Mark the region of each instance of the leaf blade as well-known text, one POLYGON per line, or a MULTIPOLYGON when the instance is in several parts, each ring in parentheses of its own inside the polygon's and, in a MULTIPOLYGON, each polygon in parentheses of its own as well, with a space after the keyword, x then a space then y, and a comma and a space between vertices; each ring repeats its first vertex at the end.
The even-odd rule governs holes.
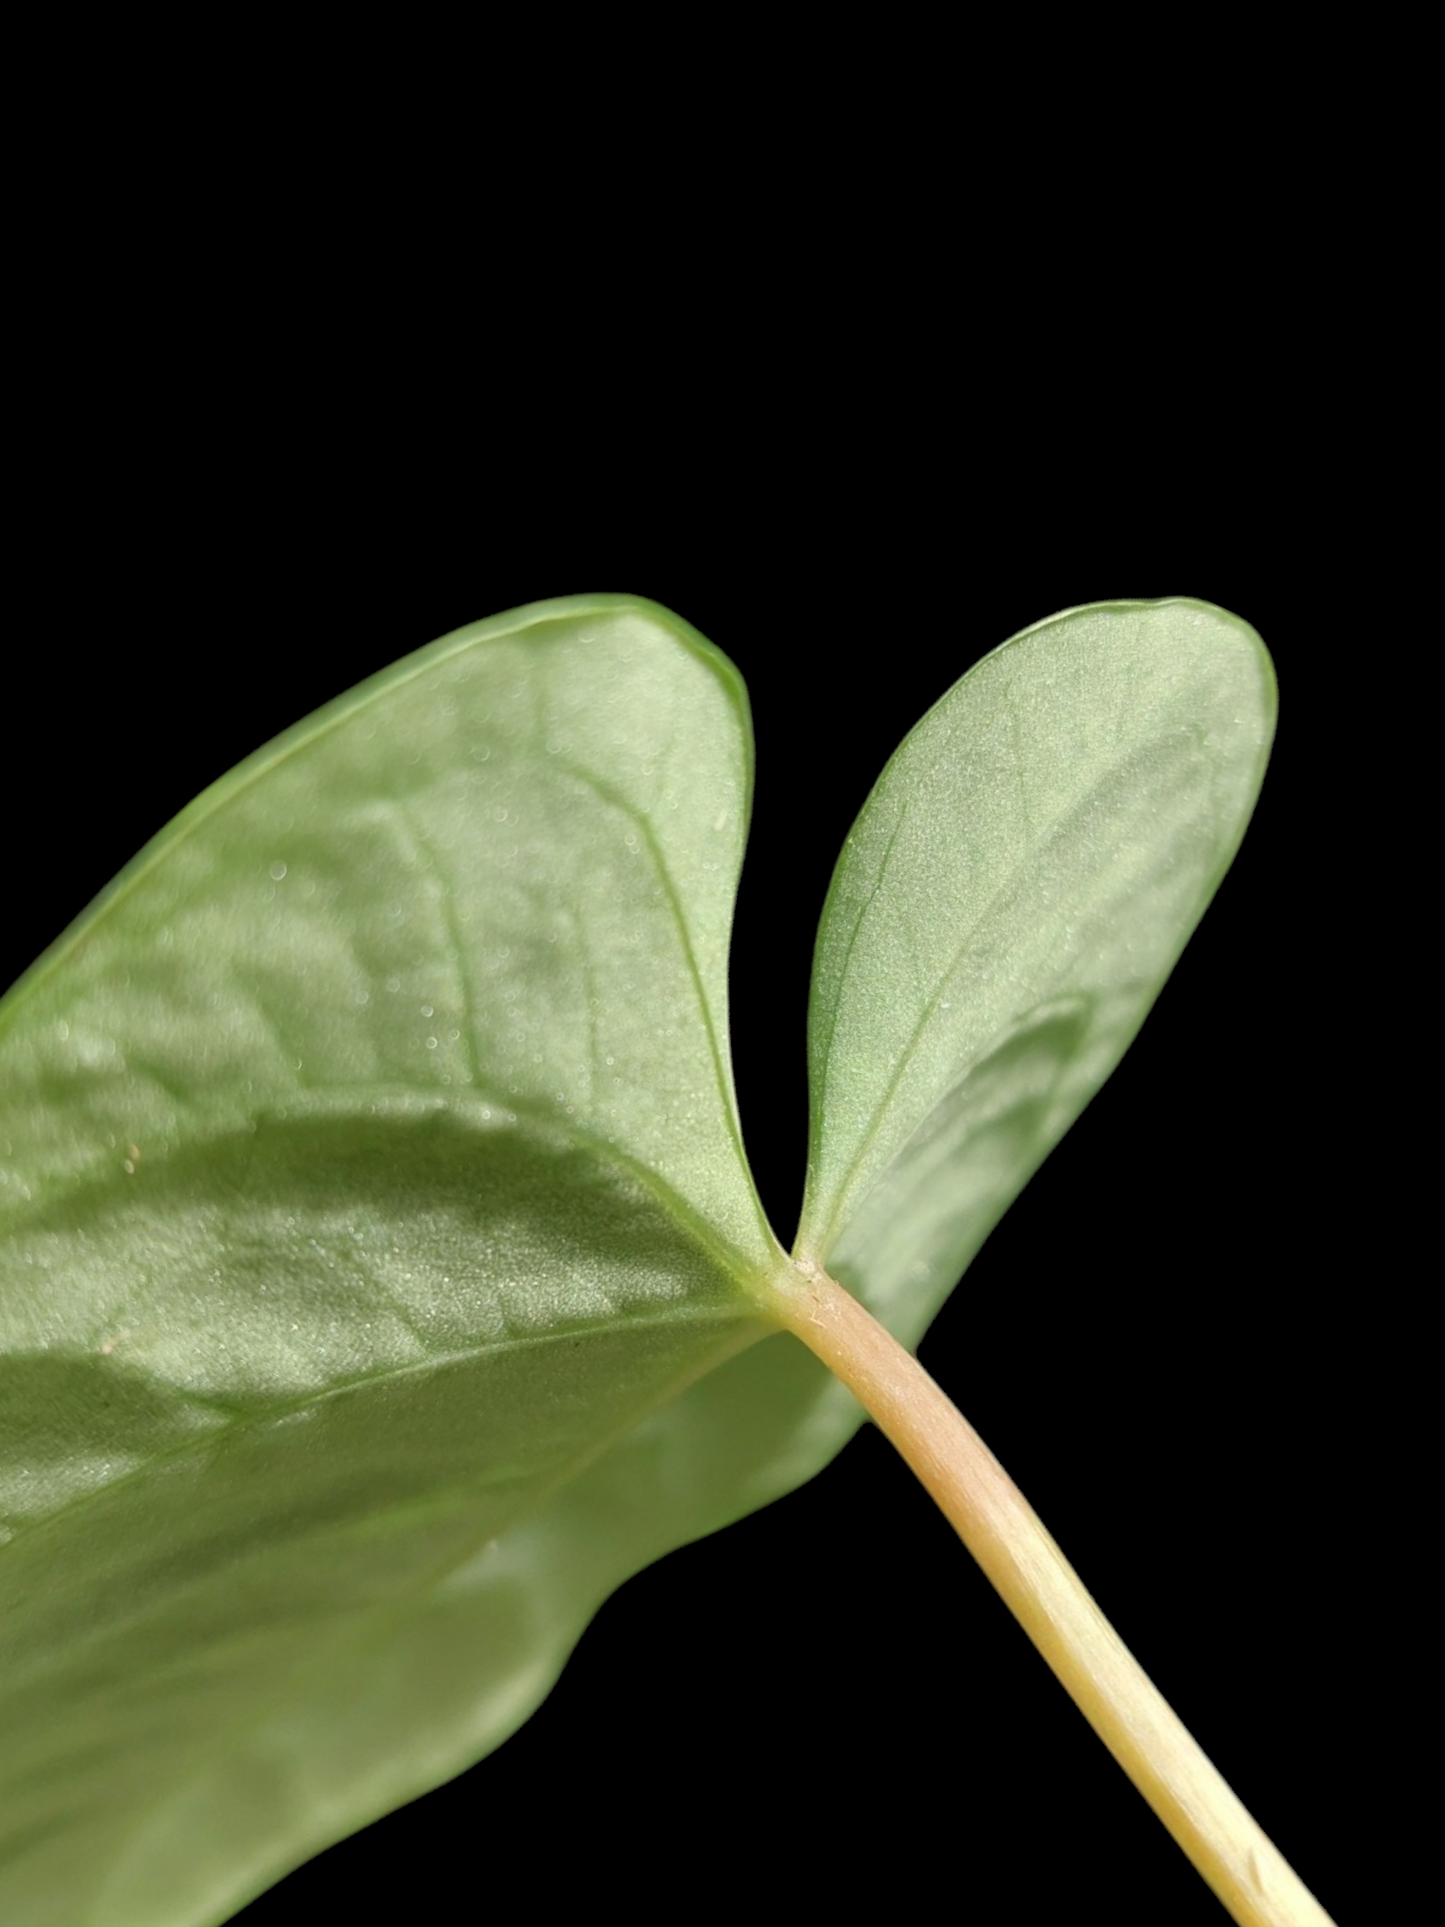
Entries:
POLYGON ((913 730, 873 789, 836 869, 819 932, 810 1015, 811 1161, 798 1249, 858 1290, 877 1313, 916 1337, 1012 1198, 1119 1060, 1233 857, 1259 789, 1274 721, 1273 674, 1255 632, 1221 610, 1187 601, 1094 605, 1039 623, 983 659, 913 730))
POLYGON ((658 1553, 775 1495, 800 1403, 831 1401, 808 1371, 724 1364, 764 1335, 744 1283, 777 1257, 741 1153, 726 1050, 726 946, 751 787, 750 730, 737 672, 683 622, 632 598, 571 598, 458 631, 295 728, 183 811, 0 1004, 0 1549, 6 1918, 160 1924, 216 1920, 300 1857, 460 1768, 527 1716, 605 1592, 658 1553), (589 1544, 576 1494, 607 1492, 620 1465, 631 1503, 612 1502, 606 1547, 589 1544), (337 1682, 330 1652, 373 1651, 365 1682, 337 1682), (729 1446, 719 1411, 764 1416, 751 1442, 729 1446), (510 1582, 462 1581, 496 1541, 510 1582))

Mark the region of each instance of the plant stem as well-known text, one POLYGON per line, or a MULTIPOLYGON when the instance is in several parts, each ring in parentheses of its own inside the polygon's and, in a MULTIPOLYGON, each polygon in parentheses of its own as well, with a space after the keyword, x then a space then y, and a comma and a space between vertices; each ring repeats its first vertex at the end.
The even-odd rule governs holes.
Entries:
POLYGON ((973 1428, 914 1358, 852 1296, 825 1273, 801 1261, 773 1283, 770 1308, 849 1388, 918 1476, 1094 1729, 1240 1927, 1333 1927, 1329 1917, 1239 1801, 1113 1630, 1025 1498, 973 1428))

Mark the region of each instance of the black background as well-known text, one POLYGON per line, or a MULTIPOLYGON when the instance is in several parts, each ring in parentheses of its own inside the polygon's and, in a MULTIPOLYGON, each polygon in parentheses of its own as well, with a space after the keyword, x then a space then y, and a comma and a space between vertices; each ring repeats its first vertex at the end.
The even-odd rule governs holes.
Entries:
MULTIPOLYGON (((296 377, 279 409, 244 369, 206 373, 239 389, 224 409, 168 403, 162 432, 132 397, 43 477, 15 658, 39 666, 6 722, 7 982, 172 812, 255 745, 366 674, 462 622, 540 597, 598 589, 636 591, 676 608, 740 664, 753 697, 759 775, 733 962, 734 1044, 742 1115, 765 1203, 786 1243, 798 1205, 805 1136, 804 1021, 812 933, 841 836, 896 741, 977 655, 1053 609, 1103 597, 1193 594, 1238 610, 1274 650, 1282 689, 1281 735, 1256 820, 1234 869, 1127 1060, 1000 1227, 924 1343, 921 1356, 1011 1469, 1125 1638, 1268 1831, 1342 1921, 1364 1847, 1347 1817, 1367 1778, 1369 1707, 1355 1528, 1373 1501, 1358 1418, 1379 1342, 1357 1240, 1370 1197, 1344 1130, 1316 992, 1322 968, 1350 975, 1349 935, 1330 922, 1328 825, 1339 800, 1338 733, 1351 719, 1329 676, 1342 613, 1319 589, 1329 558, 1319 532, 1282 540, 1269 449, 1217 450, 1211 421, 1075 428, 1051 454, 1022 426, 1011 456, 981 455, 962 410, 886 393, 863 422, 846 391, 794 408, 664 406, 644 422, 596 370, 573 421, 552 401, 530 428, 525 394, 491 406, 485 376, 392 402, 382 425, 358 364, 319 404, 296 377)), ((469 1774, 304 1867, 243 1914, 248 1927, 327 1917, 391 1920, 399 1868, 417 1919, 481 1916, 508 1856, 543 1839, 545 1895, 560 1911, 611 1893, 642 1909, 681 1906, 677 1852, 716 1904, 846 1905, 884 1879, 901 1907, 990 1893, 980 1919, 1214 1923, 1224 1916, 1067 1701, 889 1449, 869 1429, 803 1491, 639 1576, 603 1607, 551 1698, 515 1738, 469 1774)))

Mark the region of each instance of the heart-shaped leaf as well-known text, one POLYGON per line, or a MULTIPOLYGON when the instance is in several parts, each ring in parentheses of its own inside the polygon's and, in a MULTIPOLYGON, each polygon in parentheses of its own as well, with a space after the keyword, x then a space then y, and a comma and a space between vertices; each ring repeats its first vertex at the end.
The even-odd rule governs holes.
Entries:
MULTIPOLYGON (((598 1602, 638 1567, 789 1489, 824 1465, 858 1421, 858 1406, 768 1319, 784 1260, 763 1218, 741 1151, 727 1056, 726 952, 752 774, 744 695, 731 665, 675 616, 627 598, 570 598, 478 624, 425 649, 280 738, 185 810, 0 1004, 0 1908, 19 1927, 204 1927, 313 1851, 480 1757, 536 1706, 598 1602)), ((905 1338, 920 1331, 983 1236, 1125 1047, 1242 834, 1268 744, 1269 678, 1253 635, 1216 611, 1173 603, 1075 612, 996 651, 922 722, 884 774, 841 860, 820 933, 811 1036, 814 1123, 801 1256, 830 1264, 905 1338)))

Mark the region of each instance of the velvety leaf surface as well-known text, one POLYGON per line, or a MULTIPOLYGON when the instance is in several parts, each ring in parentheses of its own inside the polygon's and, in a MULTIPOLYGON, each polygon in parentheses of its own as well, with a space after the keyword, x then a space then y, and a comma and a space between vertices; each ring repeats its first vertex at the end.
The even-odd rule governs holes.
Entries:
POLYGON ((1274 725, 1274 682, 1267 654, 1248 625, 1208 605, 1183 600, 1084 607, 1032 627, 985 658, 933 707, 891 759, 846 842, 819 931, 810 1014, 811 1160, 798 1249, 858 1292, 897 1334, 916 1338, 1027 1178, 1112 1071, 1161 988, 1235 852, 1258 794, 1274 725))

